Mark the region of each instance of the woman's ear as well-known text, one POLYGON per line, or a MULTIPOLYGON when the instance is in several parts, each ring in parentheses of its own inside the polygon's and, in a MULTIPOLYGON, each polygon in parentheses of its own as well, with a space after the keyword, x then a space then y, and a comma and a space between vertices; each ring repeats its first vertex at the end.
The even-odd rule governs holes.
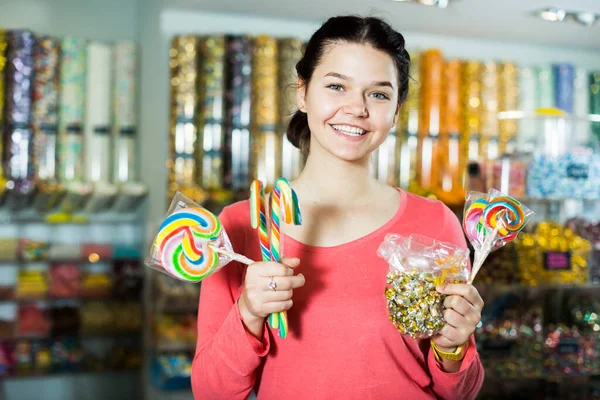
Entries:
POLYGON ((298 78, 297 82, 296 93, 296 104, 298 109, 302 112, 306 113, 306 104, 305 100, 306 94, 306 86, 304 82, 301 78, 298 78))
POLYGON ((402 106, 402 104, 398 104, 394 115, 393 122, 393 126, 394 128, 397 124, 399 118, 399 114, 402 106))

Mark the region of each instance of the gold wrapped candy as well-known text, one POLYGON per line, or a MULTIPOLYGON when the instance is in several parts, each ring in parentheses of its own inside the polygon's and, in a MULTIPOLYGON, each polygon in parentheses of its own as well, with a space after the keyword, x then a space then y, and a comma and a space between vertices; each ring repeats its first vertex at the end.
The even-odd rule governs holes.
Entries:
POLYGON ((296 109, 296 86, 297 82, 296 65, 298 61, 302 58, 303 50, 303 44, 301 40, 292 38, 287 38, 278 40, 278 80, 279 106, 278 131, 282 136, 281 140, 282 146, 281 175, 288 179, 295 179, 300 173, 304 165, 304 158, 300 150, 293 146, 289 141, 286 134, 289 122, 296 109))
POLYGON ((423 189, 428 190, 435 191, 437 183, 438 171, 439 165, 437 161, 438 159, 441 103, 444 60, 441 52, 435 48, 424 52, 421 56, 420 70, 421 78, 420 106, 419 115, 419 134, 417 172, 419 184, 423 189))
POLYGON ((251 157, 251 177, 263 181, 267 187, 272 186, 281 173, 281 146, 280 141, 281 135, 277 134, 278 113, 277 94, 278 63, 277 54, 277 39, 263 35, 255 38, 253 45, 252 88, 251 143, 252 152, 251 157))
POLYGON ((588 257, 591 250, 591 246, 589 241, 577 235, 570 229, 553 222, 544 222, 539 224, 535 232, 522 234, 516 242, 519 258, 518 268, 521 282, 528 285, 553 284, 584 284, 587 280, 588 257))
POLYGON ((171 114, 169 138, 169 149, 167 162, 168 176, 168 197, 172 198, 176 191, 180 191, 185 195, 198 202, 203 202, 206 198, 206 193, 197 184, 198 168, 197 161, 201 146, 197 138, 198 133, 196 128, 198 104, 198 39, 191 35, 174 37, 170 51, 171 85, 171 114))
POLYGON ((498 144, 499 134, 499 127, 497 114, 498 110, 499 88, 499 71, 501 67, 499 63, 493 62, 488 62, 483 65, 483 69, 481 79, 481 102, 482 108, 481 117, 481 138, 479 152, 481 157, 488 159, 496 159, 499 154, 498 144))
POLYGON ((461 93, 461 100, 463 113, 462 116, 462 130, 461 134, 464 140, 468 141, 467 159, 472 160, 479 160, 479 147, 481 131, 481 82, 482 64, 477 61, 466 61, 463 66, 462 72, 461 93))
POLYGON ((399 153, 397 156, 399 160, 399 186, 404 189, 414 191, 418 187, 417 170, 417 159, 418 143, 419 121, 420 95, 421 90, 420 79, 420 53, 416 51, 410 53, 411 59, 409 75, 410 75, 408 96, 405 102, 401 107, 399 120, 397 126, 397 136, 399 143, 399 153))
MULTIPOLYGON (((502 63, 500 71, 500 78, 499 93, 498 112, 509 111, 514 111, 519 109, 519 102, 518 69, 516 65, 512 63, 502 63)), ((499 122, 499 154, 501 155, 507 152, 511 152, 514 148, 517 130, 517 120, 501 119, 499 122)))
POLYGON ((414 338, 425 338, 430 337, 439 332, 446 325, 443 316, 443 302, 446 296, 436 291, 435 287, 444 283, 444 277, 436 276, 431 272, 425 272, 414 269, 409 272, 402 272, 392 269, 387 276, 387 285, 385 292, 390 320, 399 331, 414 338))
POLYGON ((223 150, 224 144, 224 133, 223 129, 224 119, 224 102, 225 80, 224 74, 225 52, 225 36, 211 36, 200 39, 199 45, 200 55, 200 70, 203 72, 199 75, 198 98, 200 104, 197 122, 198 132, 198 150, 196 151, 197 161, 198 182, 203 189, 214 190, 222 189, 224 160, 223 150))

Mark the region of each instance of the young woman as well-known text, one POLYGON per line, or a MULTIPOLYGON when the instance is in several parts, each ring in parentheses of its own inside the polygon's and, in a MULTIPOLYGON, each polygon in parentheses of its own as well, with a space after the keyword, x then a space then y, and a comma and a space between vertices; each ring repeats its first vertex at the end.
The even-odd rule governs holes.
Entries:
MULTIPOLYGON (((284 226, 283 246, 286 257, 282 263, 258 262, 248 267, 233 263, 204 281, 202 285, 198 323, 199 336, 191 377, 195 399, 245 399, 253 389, 259 399, 462 399, 473 399, 480 389, 484 374, 473 339, 473 333, 480 319, 483 301, 473 285, 453 284, 438 289, 446 294, 444 315, 447 325, 433 340, 414 340, 399 333, 389 321, 383 292, 388 265, 376 252, 387 233, 409 234, 417 233, 467 248, 461 226, 454 214, 440 202, 426 199, 381 183, 371 177, 369 171, 369 157, 384 141, 397 120, 400 108, 407 97, 410 59, 402 35, 380 19, 346 16, 329 19, 310 39, 303 57, 298 64, 297 111, 289 125, 288 138, 307 155, 307 163, 300 177, 291 184, 299 197, 303 220, 302 226, 284 226), (283 340, 265 322, 268 314, 288 309, 289 335, 283 340)), ((247 200, 225 208, 220 217, 235 250, 255 260, 262 259, 257 234, 250 226, 249 205, 247 200)))

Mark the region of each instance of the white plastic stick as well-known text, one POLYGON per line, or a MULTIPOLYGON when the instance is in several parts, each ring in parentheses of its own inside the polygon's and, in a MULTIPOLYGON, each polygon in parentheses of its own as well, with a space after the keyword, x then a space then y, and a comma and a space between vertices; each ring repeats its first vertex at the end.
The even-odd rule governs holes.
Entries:
POLYGON ((234 260, 244 264, 246 265, 250 265, 256 262, 242 255, 211 245, 209 245, 210 248, 216 252, 227 256, 234 260))
POLYGON ((472 270, 470 279, 468 284, 472 284, 473 280, 480 269, 483 263, 491 251, 496 238, 498 232, 500 228, 500 224, 497 224, 491 234, 487 236, 480 250, 475 252, 475 257, 472 270))

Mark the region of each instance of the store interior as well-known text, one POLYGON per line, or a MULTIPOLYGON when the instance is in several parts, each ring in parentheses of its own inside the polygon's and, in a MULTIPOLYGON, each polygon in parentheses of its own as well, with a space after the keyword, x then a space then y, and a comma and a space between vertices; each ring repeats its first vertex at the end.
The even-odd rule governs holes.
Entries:
POLYGON ((381 16, 405 36, 411 59, 410 95, 402 108, 398 124, 372 158, 372 175, 390 185, 445 202, 462 220, 466 191, 497 189, 525 203, 536 215, 514 241, 492 253, 474 282, 486 304, 475 340, 487 375, 479 399, 600 399, 600 41, 600 4, 587 0, 481 2, 476 0, 367 1, 355 6, 343 1, 207 0, 4 0, 0 6, 0 400, 191 399, 190 372, 196 342, 198 301, 201 283, 182 282, 145 265, 152 242, 175 193, 180 192, 217 214, 225 205, 248 198, 251 179, 262 179, 269 189, 280 175, 293 180, 302 169, 304 158, 285 138, 286 125, 295 109, 295 67, 311 34, 330 16, 349 14, 381 16))

